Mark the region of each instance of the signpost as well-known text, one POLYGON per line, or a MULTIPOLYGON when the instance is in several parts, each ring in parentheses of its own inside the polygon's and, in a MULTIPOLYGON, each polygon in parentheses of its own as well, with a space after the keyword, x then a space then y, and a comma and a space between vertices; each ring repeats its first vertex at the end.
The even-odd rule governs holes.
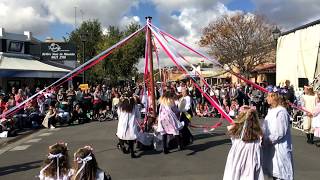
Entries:
POLYGON ((41 59, 44 61, 75 61, 77 58, 77 49, 75 44, 63 42, 51 42, 49 43, 41 43, 41 59))

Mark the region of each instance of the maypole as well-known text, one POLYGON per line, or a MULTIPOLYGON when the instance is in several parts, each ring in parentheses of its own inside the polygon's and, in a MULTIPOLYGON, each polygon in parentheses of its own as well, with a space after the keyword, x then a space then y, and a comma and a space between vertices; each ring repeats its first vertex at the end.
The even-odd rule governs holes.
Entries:
MULTIPOLYGON (((150 77, 149 75, 150 81, 150 100, 151 102, 149 103, 150 105, 149 111, 151 116, 151 118, 156 118, 156 112, 155 95, 154 79, 153 72, 153 60, 152 43, 151 32, 150 27, 147 26, 147 39, 148 49, 149 63, 150 77)), ((151 23, 152 17, 148 16, 147 18, 146 16, 147 24, 150 23, 151 23)))

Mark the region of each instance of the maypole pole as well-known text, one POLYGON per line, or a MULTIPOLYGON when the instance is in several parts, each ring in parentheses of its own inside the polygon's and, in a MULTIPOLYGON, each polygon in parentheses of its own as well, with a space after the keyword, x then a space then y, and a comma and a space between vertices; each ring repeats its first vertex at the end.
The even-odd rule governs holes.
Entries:
MULTIPOLYGON (((147 35, 148 50, 149 62, 150 68, 149 66, 150 72, 150 95, 151 100, 150 105, 152 110, 151 110, 150 114, 152 119, 155 118, 156 118, 156 110, 155 93, 154 83, 153 68, 153 58, 152 45, 151 32, 150 27, 147 26, 147 31, 148 37, 147 35)), ((145 17, 147 21, 147 23, 151 23, 152 17, 148 16, 149 17, 145 17)))

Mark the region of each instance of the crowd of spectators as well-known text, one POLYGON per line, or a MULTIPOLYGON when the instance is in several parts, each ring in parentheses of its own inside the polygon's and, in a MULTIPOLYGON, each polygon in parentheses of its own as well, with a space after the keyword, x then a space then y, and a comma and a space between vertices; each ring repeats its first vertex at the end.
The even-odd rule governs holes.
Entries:
MULTIPOLYGON (((46 127, 47 128, 54 128, 58 125, 70 125, 76 122, 80 124, 92 120, 105 120, 109 117, 111 119, 116 118, 116 108, 119 101, 119 97, 126 91, 133 88, 129 86, 123 86, 109 87, 103 84, 91 85, 89 89, 84 89, 69 87, 69 88, 62 86, 55 88, 49 88, 44 92, 32 99, 28 101, 15 112, 6 114, 6 117, 1 117, 1 131, 8 130, 10 135, 14 135, 18 131, 26 129, 46 127)), ((18 105, 42 90, 38 87, 32 90, 27 86, 18 89, 17 87, 12 87, 9 92, 4 92, 0 87, 0 114, 6 113, 12 108, 18 105)))

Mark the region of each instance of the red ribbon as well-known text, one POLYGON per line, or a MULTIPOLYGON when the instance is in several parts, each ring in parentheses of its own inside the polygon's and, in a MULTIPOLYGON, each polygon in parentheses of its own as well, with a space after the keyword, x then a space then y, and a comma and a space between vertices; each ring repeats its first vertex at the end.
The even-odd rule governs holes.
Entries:
POLYGON ((153 33, 155 38, 156 38, 159 43, 160 44, 162 48, 165 52, 178 68, 181 72, 188 76, 190 76, 195 87, 204 95, 214 108, 216 108, 221 115, 230 123, 233 123, 233 121, 228 115, 216 102, 212 100, 210 96, 207 95, 196 82, 187 72, 187 71, 182 68, 176 61, 172 54, 170 53, 159 39, 158 35, 155 33, 153 33))

